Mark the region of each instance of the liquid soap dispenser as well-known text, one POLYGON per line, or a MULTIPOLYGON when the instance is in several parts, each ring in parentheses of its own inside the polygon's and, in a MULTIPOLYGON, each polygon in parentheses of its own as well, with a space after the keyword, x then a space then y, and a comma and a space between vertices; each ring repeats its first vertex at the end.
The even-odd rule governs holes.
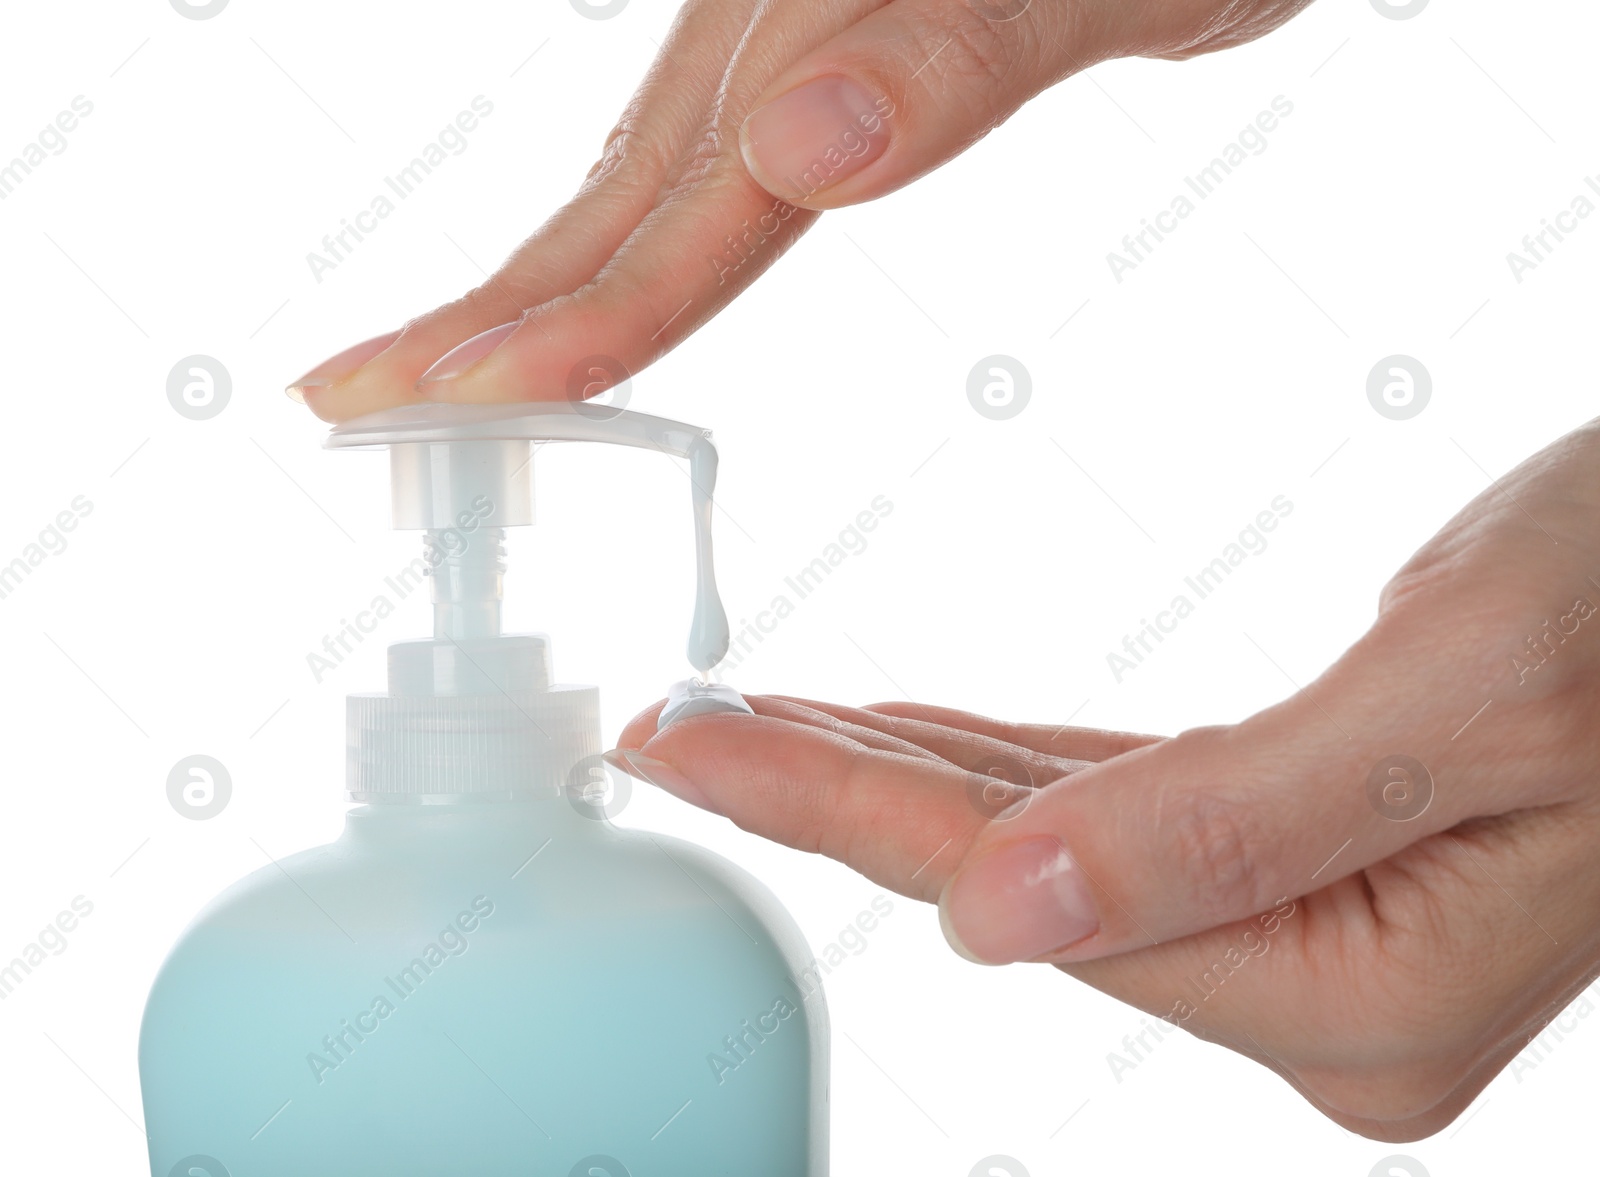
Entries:
MULTIPOLYGON (((388 446, 396 527, 424 531, 424 555, 413 568, 432 582, 434 636, 388 648, 388 692, 348 698, 347 820, 338 841, 273 862, 231 886, 202 910, 168 955, 148 998, 138 1052, 152 1177, 815 1177, 827 1174, 827 1017, 803 937, 770 891, 730 863, 683 841, 613 826, 595 796, 605 777, 595 688, 552 683, 547 637, 500 632, 505 527, 531 523, 531 442, 591 440, 659 450, 691 461, 699 583, 689 649, 703 673, 726 652, 727 628, 711 574, 710 521, 716 454, 706 431, 642 414, 582 406, 434 406, 391 409, 334 428, 328 447, 388 446)), ((718 704, 696 685, 692 710, 718 704)))

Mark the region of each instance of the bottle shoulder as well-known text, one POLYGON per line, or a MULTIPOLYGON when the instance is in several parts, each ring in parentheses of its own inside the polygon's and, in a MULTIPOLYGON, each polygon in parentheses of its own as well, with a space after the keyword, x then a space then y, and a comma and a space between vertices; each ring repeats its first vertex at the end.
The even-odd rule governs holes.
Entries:
POLYGON ((420 921, 435 921, 477 903, 494 905, 502 915, 498 927, 537 930, 589 921, 600 924, 631 920, 672 925, 702 924, 772 946, 786 959, 806 956, 804 940, 788 911, 767 886, 735 863, 699 845, 652 831, 606 825, 600 829, 484 839, 374 841, 346 836, 269 861, 227 886, 197 912, 173 952, 196 940, 235 939, 265 944, 288 937, 319 937, 330 942, 404 938, 420 921))

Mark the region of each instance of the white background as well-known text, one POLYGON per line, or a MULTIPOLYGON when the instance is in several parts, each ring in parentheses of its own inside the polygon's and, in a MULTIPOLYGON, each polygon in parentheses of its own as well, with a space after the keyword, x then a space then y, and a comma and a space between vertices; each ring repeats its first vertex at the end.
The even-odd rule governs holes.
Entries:
MULTIPOLYGON (((1116 62, 1059 86, 948 168, 876 205, 829 215, 738 304, 634 383, 632 407, 712 426, 724 450, 719 571, 734 620, 754 614, 879 494, 895 505, 881 527, 731 677, 739 687, 855 703, 906 697, 1007 717, 1163 732, 1241 718, 1310 680, 1369 624, 1383 579, 1452 512, 1518 461, 1591 415, 1597 218, 1518 285, 1505 256, 1600 173, 1592 53, 1600 21, 1589 5, 1434 4, 1414 20, 1385 20, 1364 0, 1324 0, 1262 43, 1190 63, 1116 62), (1280 529, 1141 668, 1115 683, 1105 657, 1278 494, 1295 503, 1280 529), (1295 111, 1147 262, 1117 284, 1104 259, 1280 94, 1295 111), (1392 352, 1417 356, 1434 376, 1433 402, 1412 421, 1385 420, 1366 401, 1367 371, 1392 352), (991 353, 1015 355, 1033 374, 1033 401, 1009 422, 979 417, 964 394, 969 368, 991 353)), ((383 643, 424 633, 427 607, 416 598, 319 686, 305 658, 413 555, 413 537, 389 531, 383 458, 321 452, 322 427, 279 390, 316 361, 469 288, 575 189, 672 18, 670 4, 638 0, 611 21, 584 20, 563 0, 424 7, 240 0, 205 22, 144 2, 9 6, 0 89, 0 162, 83 94, 94 111, 0 206, 0 311, 9 384, 0 502, 0 563, 11 560, 77 495, 94 503, 76 533, 0 605, 7 817, 0 829, 0 958, 8 959, 80 893, 95 911, 0 1007, 0 1171, 137 1174, 145 1166, 135 1055, 141 1002, 167 947, 204 900, 244 872, 339 832, 344 692, 381 688, 383 643), (448 162, 320 284, 305 257, 479 94, 495 109, 448 162), (194 752, 222 759, 236 791, 220 817, 192 823, 166 802, 167 769, 194 752), (194 352, 215 356, 232 372, 233 400, 214 420, 185 420, 166 401, 168 370, 194 352)), ((1394 1148, 1344 1133, 1257 1065, 1178 1034, 1118 1082, 1105 1059, 1142 1016, 1044 967, 976 968, 947 951, 930 908, 903 901, 832 978, 835 1173, 966 1174, 980 1156, 1010 1154, 1036 1174, 1131 1172, 1365 1174, 1389 1152, 1413 1154, 1434 1174, 1504 1174, 1556 1153, 1590 1149, 1600 1024, 1585 1021, 1537 1068, 1500 1077, 1459 1122, 1431 1140, 1394 1148)), ((514 537, 510 622, 553 632, 559 677, 602 684, 608 738, 678 676, 692 593, 687 491, 667 461, 594 447, 551 447, 537 464, 540 525, 514 537)), ((641 786, 622 820, 702 841, 768 881, 820 951, 877 893, 840 865, 779 849, 641 786)))

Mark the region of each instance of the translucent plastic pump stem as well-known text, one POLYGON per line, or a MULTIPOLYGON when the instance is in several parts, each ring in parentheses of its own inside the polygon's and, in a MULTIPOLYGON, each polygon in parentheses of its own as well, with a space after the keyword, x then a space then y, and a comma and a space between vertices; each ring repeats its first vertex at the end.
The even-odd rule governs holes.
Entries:
POLYGON ((505 568, 505 530, 497 527, 480 529, 458 551, 450 552, 445 546, 454 533, 440 529, 429 529, 424 534, 424 560, 438 559, 432 568, 433 636, 437 639, 469 639, 501 636, 501 609, 505 568))

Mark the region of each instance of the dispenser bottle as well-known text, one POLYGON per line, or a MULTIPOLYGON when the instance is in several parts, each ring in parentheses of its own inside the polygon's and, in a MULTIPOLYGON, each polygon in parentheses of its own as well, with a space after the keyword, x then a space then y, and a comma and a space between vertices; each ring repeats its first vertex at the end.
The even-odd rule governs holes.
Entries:
MULTIPOLYGON (((827 1172, 827 1017, 802 936, 770 891, 731 864, 681 840, 616 827, 606 818, 596 689, 552 683, 547 637, 500 632, 505 527, 531 523, 531 441, 600 441, 656 449, 691 460, 699 576, 690 653, 704 671, 726 652, 727 628, 711 576, 710 505, 717 456, 706 431, 641 414, 579 406, 424 406, 385 411, 335 428, 329 447, 389 446, 395 526, 425 532, 419 570, 432 580, 434 636, 389 647, 387 693, 348 698, 347 822, 337 842, 286 857, 236 882, 202 910, 166 958, 146 1003, 139 1059, 152 1177, 816 1177, 827 1172)), ((681 715, 743 701, 695 684, 676 692, 681 715)))

